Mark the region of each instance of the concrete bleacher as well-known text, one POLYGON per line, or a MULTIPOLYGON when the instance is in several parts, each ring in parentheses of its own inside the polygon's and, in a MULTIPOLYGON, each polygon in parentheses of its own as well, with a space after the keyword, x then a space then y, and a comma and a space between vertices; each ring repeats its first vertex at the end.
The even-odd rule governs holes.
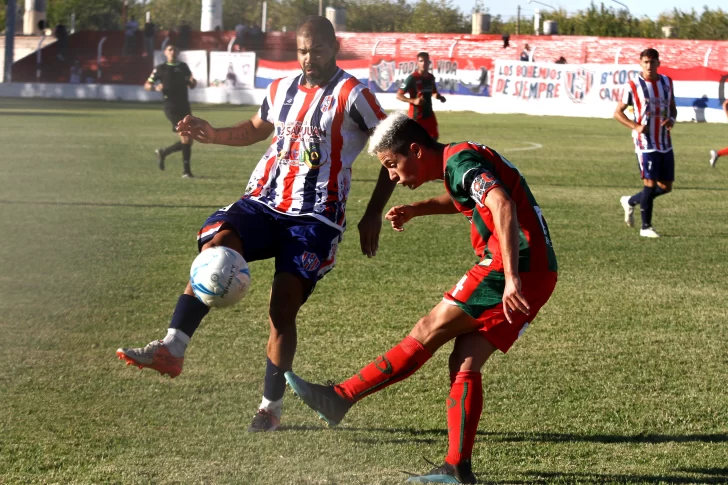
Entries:
MULTIPOLYGON (((637 64, 639 52, 648 47, 655 47, 660 53, 662 65, 673 68, 689 68, 702 66, 709 50, 708 67, 728 72, 728 42, 666 39, 637 39, 570 36, 538 36, 512 35, 509 47, 505 49, 500 35, 381 33, 355 33, 343 32, 337 35, 341 44, 340 60, 387 58, 414 58, 417 52, 428 51, 435 59, 443 57, 517 60, 526 42, 532 47, 535 61, 552 62, 562 56, 570 63, 613 63, 618 54, 618 64, 637 64)), ((57 59, 57 47, 50 36, 42 51, 42 64, 38 78, 35 56, 23 55, 33 53, 40 37, 16 37, 16 61, 13 67, 13 82, 68 82, 73 61, 78 61, 83 71, 82 78, 84 82, 95 80, 110 84, 142 84, 153 67, 152 58, 143 56, 143 39, 139 32, 134 51, 125 57, 121 56, 124 39, 124 32, 98 32, 86 31, 71 35, 65 61, 57 59), (97 48, 100 40, 105 37, 100 63, 97 59, 97 48)), ((270 32, 258 44, 248 46, 257 52, 258 58, 274 61, 292 61, 296 59, 295 32, 270 32)), ((193 32, 189 40, 188 49, 226 50, 235 32, 193 32)), ((174 32, 158 32, 155 41, 155 48, 159 49, 167 36, 175 40, 174 32)))

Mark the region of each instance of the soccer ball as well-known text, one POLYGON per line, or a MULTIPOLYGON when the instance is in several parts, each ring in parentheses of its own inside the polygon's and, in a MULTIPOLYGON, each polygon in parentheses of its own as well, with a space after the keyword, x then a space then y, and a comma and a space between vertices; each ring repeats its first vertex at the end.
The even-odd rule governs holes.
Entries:
POLYGON ((248 292, 251 280, 247 263, 239 253, 227 247, 218 246, 203 250, 193 261, 190 271, 190 282, 195 296, 202 302, 210 307, 221 308, 230 306, 241 300, 248 292))

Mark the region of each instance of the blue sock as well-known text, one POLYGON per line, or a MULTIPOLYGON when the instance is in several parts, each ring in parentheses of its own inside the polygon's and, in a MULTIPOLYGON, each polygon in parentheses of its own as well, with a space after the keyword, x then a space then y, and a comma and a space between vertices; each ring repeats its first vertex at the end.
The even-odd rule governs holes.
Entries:
POLYGON ((641 200, 643 191, 640 191, 630 197, 629 202, 628 200, 629 205, 633 207, 641 203, 641 200))
POLYGON ((169 328, 178 329, 186 334, 187 336, 192 337, 202 320, 211 309, 195 297, 183 293, 179 298, 172 317, 169 328))
POLYGON ((284 371, 273 363, 268 357, 267 361, 263 395, 264 398, 270 401, 276 401, 282 398, 285 391, 286 381, 284 375, 284 371))
POLYGON ((664 189, 658 186, 654 187, 654 196, 653 198, 663 195, 668 192, 664 189))
POLYGON ((653 204, 655 188, 644 186, 642 193, 642 197, 640 203, 640 208, 642 223, 642 230, 652 226, 651 225, 652 214, 653 208, 653 204))

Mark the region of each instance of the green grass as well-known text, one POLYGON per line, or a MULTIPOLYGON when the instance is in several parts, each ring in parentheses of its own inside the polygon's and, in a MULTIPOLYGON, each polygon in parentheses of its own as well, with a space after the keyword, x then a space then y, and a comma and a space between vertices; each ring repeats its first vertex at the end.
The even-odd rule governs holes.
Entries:
MULTIPOLYGON (((245 430, 261 398, 267 331, 267 298, 273 271, 272 261, 252 262, 253 286, 248 298, 234 308, 209 314, 187 351, 185 373, 173 380, 122 365, 113 355, 117 346, 142 345, 163 334, 196 252, 195 232, 210 213, 238 198, 265 145, 242 148, 194 145, 192 165, 198 179, 182 180, 179 154, 169 157, 167 172, 157 171, 152 150, 175 141, 159 105, 2 99, 0 103, 0 472, 1 484, 396 484, 405 481, 401 470, 426 471, 421 455, 440 461, 446 449, 447 346, 413 377, 357 404, 338 429, 326 429, 302 403, 287 395, 281 432, 249 435, 245 430)), ((656 200, 654 222, 663 238, 645 241, 623 223, 618 197, 638 191, 640 184, 628 132, 613 120, 438 113, 443 141, 470 139, 488 144, 510 158, 523 171, 549 223, 560 265, 560 284, 541 314, 508 355, 497 355, 484 368, 485 405, 473 462, 483 484, 568 483, 728 483, 728 297, 728 164, 710 169, 707 150, 727 144, 725 126, 680 124, 674 131, 677 179, 674 193, 656 200), (543 144, 541 149, 518 151, 532 143, 543 144)), ((349 231, 340 249, 338 268, 323 280, 300 314, 296 371, 312 380, 342 380, 400 340, 474 262, 465 219, 457 215, 414 220, 402 235, 384 228, 377 258, 361 256, 356 229, 379 170, 376 161, 363 155, 356 165, 349 203, 349 231)), ((254 108, 197 106, 194 111, 219 126, 249 118, 254 108)), ((442 193, 440 185, 428 184, 415 193, 398 188, 389 203, 402 203, 442 193)))

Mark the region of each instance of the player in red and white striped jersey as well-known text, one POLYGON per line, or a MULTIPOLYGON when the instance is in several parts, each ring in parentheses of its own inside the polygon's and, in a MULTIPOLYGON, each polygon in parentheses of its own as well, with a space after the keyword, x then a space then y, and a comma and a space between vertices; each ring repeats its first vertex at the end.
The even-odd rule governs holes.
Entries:
POLYGON ((649 48, 640 53, 640 64, 642 72, 636 79, 631 80, 614 114, 616 120, 631 129, 644 188, 633 196, 623 196, 620 201, 625 213, 625 221, 631 228, 634 223, 633 217, 634 207, 639 203, 642 221, 641 236, 655 238, 660 236, 652 227, 652 212, 654 199, 671 191, 674 178, 674 157, 671 137, 671 133, 677 115, 672 80, 667 76, 659 74, 659 54, 655 49, 649 48), (624 113, 628 106, 633 106, 634 119, 630 120, 624 113))
MULTIPOLYGON (((386 116, 372 93, 355 78, 337 67, 335 58, 340 48, 332 25, 325 17, 311 16, 304 19, 297 30, 297 55, 302 74, 275 80, 270 86, 257 114, 250 119, 233 127, 216 129, 204 120, 189 116, 179 123, 178 132, 201 142, 237 146, 247 146, 273 137, 270 145, 253 172, 243 198, 209 216, 198 233, 198 250, 224 245, 238 251, 247 261, 274 258, 276 267, 270 298, 270 333, 267 349, 268 357, 262 402, 248 431, 273 431, 279 426, 285 382, 284 372, 291 369, 296 347, 296 315, 320 279, 333 268, 339 243, 346 225, 345 207, 351 180, 351 166, 367 142, 370 133, 386 116)), ((174 377, 180 374, 186 345, 210 308, 197 299, 189 283, 176 307, 166 338, 139 349, 118 349, 119 357, 134 364, 155 369, 174 377)), ((383 167, 364 216, 358 225, 362 252, 371 258, 376 254, 384 207, 395 185, 383 167)))

